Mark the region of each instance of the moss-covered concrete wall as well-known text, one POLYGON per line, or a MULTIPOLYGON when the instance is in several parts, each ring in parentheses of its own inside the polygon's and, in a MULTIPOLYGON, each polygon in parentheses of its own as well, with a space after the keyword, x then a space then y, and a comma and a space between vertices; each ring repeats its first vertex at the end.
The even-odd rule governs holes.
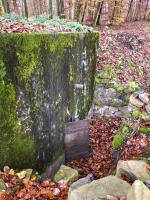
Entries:
POLYGON ((90 107, 93 95, 93 80, 96 64, 96 49, 98 38, 98 33, 51 33, 53 34, 44 33, 22 34, 13 33, 11 34, 1 34, 0 37, 0 167, 7 165, 17 168, 21 168, 32 167, 42 171, 49 165, 56 160, 58 156, 62 154, 64 150, 63 143, 63 133, 64 122, 76 118, 84 118, 90 107))

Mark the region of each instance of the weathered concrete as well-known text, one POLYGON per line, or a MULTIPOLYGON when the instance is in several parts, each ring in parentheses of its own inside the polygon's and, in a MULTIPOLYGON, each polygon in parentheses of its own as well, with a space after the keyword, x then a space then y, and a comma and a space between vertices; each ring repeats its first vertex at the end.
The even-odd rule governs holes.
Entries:
POLYGON ((53 164, 64 152, 64 123, 71 120, 84 118, 87 114, 91 104, 93 95, 94 76, 96 65, 96 50, 98 38, 98 33, 43 33, 19 34, 15 33, 5 34, 0 34, 0 166, 8 165, 17 168, 35 168, 43 172, 48 166, 53 164))

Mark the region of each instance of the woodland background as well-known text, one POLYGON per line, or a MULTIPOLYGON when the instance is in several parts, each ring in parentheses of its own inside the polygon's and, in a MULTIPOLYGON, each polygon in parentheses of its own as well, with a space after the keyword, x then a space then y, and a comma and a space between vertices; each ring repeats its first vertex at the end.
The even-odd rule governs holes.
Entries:
POLYGON ((14 12, 21 16, 25 16, 30 18, 30 17, 38 15, 43 14, 49 15, 51 17, 58 16, 63 17, 67 19, 78 21, 81 23, 93 25, 109 25, 107 24, 117 25, 123 22, 130 21, 142 20, 147 19, 145 20, 150 20, 150 0, 0 0, 0 14, 3 14, 5 12, 9 13, 10 12, 14 12))

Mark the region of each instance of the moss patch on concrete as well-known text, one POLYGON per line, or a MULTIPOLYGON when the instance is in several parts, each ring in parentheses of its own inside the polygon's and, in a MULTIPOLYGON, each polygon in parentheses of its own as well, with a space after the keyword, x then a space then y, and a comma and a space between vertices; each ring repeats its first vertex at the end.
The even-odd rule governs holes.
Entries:
POLYGON ((83 118, 87 113, 92 101, 93 93, 94 76, 96 64, 96 50, 95 46, 98 39, 98 33, 56 33, 50 34, 44 33, 24 34, 13 33, 9 34, 0 34, 0 120, 0 167, 7 165, 17 168, 23 168, 30 167, 43 168, 57 158, 63 150, 63 127, 68 111, 71 116, 76 112, 79 118, 83 118), (83 84, 83 91, 74 91, 74 84, 83 84))

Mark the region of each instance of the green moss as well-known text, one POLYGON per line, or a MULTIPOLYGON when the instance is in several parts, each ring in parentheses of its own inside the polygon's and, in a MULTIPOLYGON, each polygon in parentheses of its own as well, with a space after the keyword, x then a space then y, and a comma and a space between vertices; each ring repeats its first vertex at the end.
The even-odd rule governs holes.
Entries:
POLYGON ((132 160, 142 160, 147 163, 150 163, 150 158, 140 157, 132 157, 131 161, 132 160))
POLYGON ((130 128, 127 124, 123 124, 121 127, 121 131, 124 136, 130 133, 130 128))
POLYGON ((41 42, 38 37, 31 35, 30 37, 26 37, 25 39, 19 41, 17 45, 17 49, 16 53, 18 62, 18 66, 16 66, 16 68, 17 74, 20 79, 25 81, 30 77, 33 72, 33 70, 37 67, 38 61, 38 57, 39 53, 38 53, 40 49, 40 45, 39 42, 41 42))
POLYGON ((126 102, 121 101, 123 100, 116 99, 112 99, 109 103, 109 106, 116 107, 116 108, 121 107, 127 104, 124 103, 126 102))
POLYGON ((139 108, 135 108, 132 112, 132 115, 133 117, 141 119, 145 121, 150 120, 150 116, 145 112, 141 112, 139 108))
POLYGON ((29 126, 31 123, 30 119, 26 119, 20 122, 19 116, 17 111, 17 107, 22 104, 21 99, 17 99, 17 82, 23 84, 27 94, 29 91, 29 83, 28 81, 37 66, 38 60, 38 48, 40 44, 37 42, 41 42, 38 35, 34 35, 18 34, 2 34, 0 38, 0 73, 0 110, 0 118, 2 119, 0 122, 0 128, 1 142, 0 149, 1 147, 0 156, 0 166, 9 165, 17 168, 32 167, 32 163, 34 166, 35 154, 35 143, 32 135, 30 131, 27 131, 29 126), (3 47, 2 49, 1 44, 3 47))
MULTIPOLYGON (((74 98, 73 94, 74 82, 78 80, 77 76, 79 72, 75 73, 78 62, 74 59, 65 57, 67 60, 64 67, 60 64, 65 55, 70 55, 70 51, 77 53, 79 43, 81 43, 80 34, 76 33, 49 34, 45 33, 23 34, 15 34, 1 34, 0 37, 0 120, 0 145, 0 168, 4 165, 9 165, 18 168, 30 167, 35 164, 35 153, 37 146, 36 136, 33 139, 33 134, 29 127, 37 116, 41 106, 42 106, 44 95, 43 96, 44 87, 50 87, 46 85, 43 79, 45 67, 48 72, 51 70, 54 75, 54 79, 65 78, 60 75, 63 71, 69 71, 66 82, 68 89, 70 86, 72 90, 68 102, 64 106, 68 106, 72 113, 74 113, 78 104, 82 103, 77 101, 78 96, 74 98), (30 108, 30 117, 26 119, 22 120, 22 113, 19 112, 19 108, 23 103, 22 99, 18 97, 18 86, 23 92, 28 99, 30 108), (69 66, 65 65, 69 63, 69 66)), ((94 47, 95 50, 95 44, 91 41, 96 41, 98 37, 98 33, 93 33, 91 34, 85 34, 84 42, 88 48, 93 45, 91 49, 88 53, 90 65, 94 66, 92 51, 94 47)), ((88 91, 89 96, 85 96, 84 102, 84 106, 79 105, 79 109, 81 112, 81 117, 84 118, 89 108, 92 97, 92 87, 89 86, 89 77, 83 81, 89 88, 88 91)), ((58 89, 57 87, 53 94, 54 102, 57 113, 61 112, 63 95, 63 90, 56 96, 58 89)), ((53 163, 62 152, 63 151, 56 151, 51 159, 53 163)), ((64 117, 60 116, 58 120, 62 121, 61 127, 63 123, 64 117)), ((58 86, 59 81, 52 79, 52 82, 56 81, 58 86)), ((83 100, 84 95, 80 95, 83 100)))
POLYGON ((114 89, 118 92, 122 92, 124 89, 124 85, 120 83, 115 83, 114 85, 114 89))
POLYGON ((56 34, 57 41, 56 39, 52 41, 54 42, 52 43, 50 43, 50 48, 51 52, 56 52, 56 50, 62 52, 64 51, 67 46, 67 48, 69 47, 73 47, 76 41, 77 41, 78 35, 74 35, 70 34, 66 37, 66 36, 65 32, 64 34, 62 34, 57 37, 57 36, 56 34))
POLYGON ((64 154, 64 150, 63 149, 59 149, 58 147, 57 151, 54 152, 51 160, 51 164, 52 164, 56 161, 57 161, 58 158, 64 154))
POLYGON ((100 108, 101 104, 100 100, 99 100, 95 98, 94 97, 93 103, 95 106, 99 106, 100 108))
POLYGON ((142 116, 141 115, 141 112, 139 108, 135 108, 132 112, 132 116, 137 118, 138 117, 142 116))
POLYGON ((114 137, 113 141, 112 142, 112 146, 114 150, 116 150, 120 149, 121 146, 124 141, 124 137, 121 133, 117 133, 114 137))
POLYGON ((0 69, 1 73, 0 74, 0 123, 0 136, 1 140, 0 149, 0 167, 5 166, 3 165, 15 166, 19 168, 26 166, 29 166, 33 159, 34 151, 34 145, 33 138, 28 134, 23 134, 23 129, 19 126, 19 122, 17 116, 16 106, 17 104, 16 89, 14 85, 6 78, 6 69, 1 59, 0 69))
POLYGON ((150 134, 150 130, 146 127, 142 127, 139 129, 139 133, 140 132, 147 135, 148 134, 150 134))
POLYGON ((139 86, 138 83, 137 83, 134 81, 130 81, 126 84, 128 85, 126 86, 129 92, 135 92, 138 88, 139 90, 139 86))

